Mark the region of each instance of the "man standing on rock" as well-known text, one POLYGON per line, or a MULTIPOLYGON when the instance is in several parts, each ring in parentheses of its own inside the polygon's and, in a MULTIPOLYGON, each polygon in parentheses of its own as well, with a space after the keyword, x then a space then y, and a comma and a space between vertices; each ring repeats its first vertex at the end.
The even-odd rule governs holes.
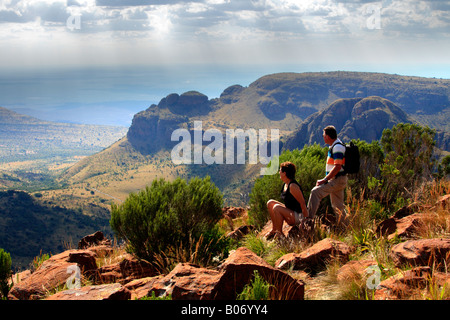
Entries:
POLYGON ((326 176, 322 179, 317 181, 316 186, 312 189, 307 206, 310 218, 314 218, 319 206, 321 200, 326 196, 330 195, 331 204, 336 215, 337 215, 338 221, 345 219, 344 192, 347 185, 347 177, 343 167, 345 163, 345 153, 346 147, 337 137, 337 132, 334 126, 327 126, 323 131, 324 142, 330 146, 328 152, 326 167, 326 176))

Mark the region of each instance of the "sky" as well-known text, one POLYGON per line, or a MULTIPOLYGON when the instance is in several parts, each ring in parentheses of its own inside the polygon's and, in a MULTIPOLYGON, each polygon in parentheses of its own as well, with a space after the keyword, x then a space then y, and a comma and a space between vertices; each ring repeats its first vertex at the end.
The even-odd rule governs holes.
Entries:
POLYGON ((101 119, 103 110, 116 110, 123 123, 129 123, 133 114, 173 92, 180 93, 190 90, 197 90, 215 99, 227 86, 235 84, 248 85, 259 77, 269 73, 282 72, 331 71, 337 70, 381 72, 429 77, 450 78, 450 1, 441 0, 413 1, 380 0, 167 0, 0 0, 0 106, 30 112, 38 107, 42 117, 59 117, 64 121, 104 121, 116 124, 112 119, 101 119), (99 116, 86 116, 95 109, 99 116))

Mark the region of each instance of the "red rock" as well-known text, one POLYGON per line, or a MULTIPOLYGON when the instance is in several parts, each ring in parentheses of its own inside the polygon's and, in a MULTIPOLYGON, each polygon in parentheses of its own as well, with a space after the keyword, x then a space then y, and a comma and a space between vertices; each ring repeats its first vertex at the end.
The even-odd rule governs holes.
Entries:
POLYGON ((53 295, 49 296, 46 300, 129 300, 131 297, 131 292, 120 284, 117 283, 113 284, 109 284, 89 286, 82 287, 78 289, 72 289, 61 291, 53 295))
MULTIPOLYGON (((284 236, 287 238, 291 237, 295 237, 299 234, 298 233, 299 230, 297 226, 291 226, 286 223, 283 223, 282 231, 284 236)), ((272 231, 272 221, 268 221, 261 231, 259 232, 258 237, 263 238, 271 231, 272 231)))
POLYGON ((431 276, 431 267, 418 267, 407 271, 399 273, 383 281, 379 284, 376 290, 374 298, 377 300, 392 300, 408 298, 413 294, 415 290, 420 289, 426 288, 429 280, 431 276))
POLYGON ((155 276, 158 274, 155 268, 151 264, 146 261, 137 259, 130 255, 126 255, 120 262, 102 267, 98 269, 97 276, 97 283, 108 283, 119 282, 123 284, 136 279, 155 276))
POLYGON ((450 239, 441 239, 429 239, 411 240, 395 245, 391 250, 390 256, 393 260, 396 266, 406 265, 417 266, 433 266, 438 269, 442 269, 449 265, 450 261, 450 239))
POLYGON ((407 205, 399 209, 393 214, 392 218, 396 219, 400 219, 413 214, 419 211, 420 209, 420 208, 418 204, 414 202, 414 203, 407 205))
POLYGON ((241 239, 246 235, 250 233, 251 231, 255 229, 255 227, 250 225, 244 225, 238 228, 233 231, 229 232, 226 236, 229 238, 237 240, 241 239))
POLYGON ((348 260, 351 249, 349 246, 342 242, 328 238, 326 238, 318 242, 311 247, 300 253, 290 253, 283 256, 276 261, 275 267, 284 270, 294 267, 294 269, 316 271, 321 268, 322 268, 331 260, 338 259, 344 262, 348 260))
POLYGON ((98 257, 105 257, 109 256, 114 252, 114 248, 109 245, 95 245, 97 246, 92 246, 88 247, 88 250, 94 253, 98 257))
POLYGON ((81 272, 86 273, 92 273, 97 269, 96 258, 96 253, 89 250, 76 250, 78 251, 69 252, 68 259, 67 257, 67 262, 70 262, 75 263, 81 268, 81 272))
POLYGON ((240 216, 244 216, 247 211, 245 208, 241 207, 225 207, 223 208, 222 209, 223 215, 232 219, 235 219, 239 217, 240 216))
POLYGON ((423 220, 426 214, 422 213, 417 213, 407 216, 396 221, 396 231, 388 236, 389 241, 396 236, 400 238, 407 238, 413 236, 416 231, 423 225, 423 220))
POLYGON ((87 250, 68 250, 53 256, 47 260, 34 272, 25 279, 13 287, 9 294, 13 298, 22 300, 35 299, 40 299, 53 290, 65 284, 68 278, 72 276, 73 272, 69 269, 75 267, 80 268, 80 271, 87 271, 92 272, 96 269, 95 258, 95 254, 87 250))
POLYGON ((14 274, 9 280, 9 284, 11 284, 11 280, 13 284, 16 285, 22 281, 23 281, 31 275, 31 271, 29 270, 24 270, 24 271, 14 274))
POLYGON ((221 275, 219 271, 203 268, 186 263, 180 263, 167 275, 155 282, 147 294, 149 297, 153 291, 157 297, 171 295, 173 300, 214 300, 216 291, 215 287, 220 278, 221 275))
POLYGON ((400 238, 408 238, 413 236, 419 228, 423 225, 423 221, 428 215, 424 213, 415 213, 413 214, 407 215, 401 218, 397 218, 393 217, 387 219, 380 223, 377 228, 377 233, 383 235, 388 235, 388 239, 392 239, 396 236, 400 238))
POLYGON ((292 300, 300 300, 304 299, 304 283, 293 278, 285 272, 276 269, 271 266, 261 258, 247 248, 241 247, 231 254, 230 257, 218 268, 223 274, 217 287, 216 299, 220 300, 227 299, 235 299, 236 293, 240 293, 243 289, 245 285, 249 283, 253 277, 254 271, 258 271, 264 280, 271 284, 271 294, 275 296, 279 299, 292 300))
POLYGON ((84 249, 92 246, 105 245, 110 245, 111 241, 105 238, 103 232, 99 231, 98 231, 94 233, 86 236, 81 239, 78 244, 78 249, 84 249))
POLYGON ((152 289, 157 281, 160 281, 164 276, 162 275, 161 275, 153 277, 149 277, 133 280, 125 284, 124 287, 130 291, 131 293, 131 300, 140 299, 146 296, 150 293, 151 293, 152 289))
POLYGON ((244 248, 239 248, 216 270, 208 269, 185 263, 180 263, 167 275, 154 281, 146 295, 151 295, 153 291, 156 296, 160 296, 171 295, 173 300, 233 300, 252 279, 255 269, 268 282, 273 286, 271 290, 273 295, 280 299, 303 299, 304 295, 304 286, 303 282, 296 280, 284 272, 273 268, 262 259, 248 249, 244 248))
POLYGON ((69 256, 69 250, 60 254, 51 257, 43 263, 39 268, 23 281, 14 286, 10 291, 9 295, 17 299, 24 300, 33 299, 39 299, 45 296, 50 291, 60 286, 64 285, 71 274, 67 272, 69 267, 78 265, 75 263, 66 262, 69 256))
POLYGON ((366 273, 367 268, 373 265, 377 265, 377 262, 374 260, 352 260, 347 263, 343 266, 337 271, 337 279, 340 281, 346 281, 350 280, 355 279, 355 275, 357 277, 361 277, 362 279, 366 273))

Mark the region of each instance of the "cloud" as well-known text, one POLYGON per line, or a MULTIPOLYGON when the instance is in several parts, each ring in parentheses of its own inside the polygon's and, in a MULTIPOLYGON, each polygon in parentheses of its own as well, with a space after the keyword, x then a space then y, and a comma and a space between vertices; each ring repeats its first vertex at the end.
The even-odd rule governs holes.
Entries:
POLYGON ((97 0, 95 1, 97 6, 116 7, 142 6, 157 5, 167 5, 181 3, 197 2, 194 0, 159 0, 97 0))
MULTIPOLYGON (((326 50, 333 61, 340 58, 332 56, 334 52, 340 52, 352 57, 369 46, 380 48, 389 53, 401 43, 410 48, 421 45, 418 41, 434 41, 443 48, 448 48, 450 33, 450 1, 425 0, 419 1, 378 0, 311 0, 307 1, 289 0, 167 0, 5 0, 0 5, 0 46, 9 46, 14 37, 14 46, 31 48, 31 43, 40 43, 43 48, 50 42, 56 46, 71 48, 70 56, 78 52, 91 52, 90 59, 100 62, 107 51, 107 56, 132 60, 140 54, 140 60, 160 61, 182 60, 189 56, 201 62, 208 54, 210 60, 219 61, 238 59, 243 60, 248 52, 262 61, 270 58, 281 61, 288 56, 292 60, 298 59, 309 60, 323 58, 326 50), (80 29, 68 28, 67 21, 72 16, 80 16, 80 29)), ((46 49, 39 48, 43 57, 46 49)), ((0 53, 0 59, 9 53, 0 53)), ((15 60, 11 52, 8 57, 15 60)))

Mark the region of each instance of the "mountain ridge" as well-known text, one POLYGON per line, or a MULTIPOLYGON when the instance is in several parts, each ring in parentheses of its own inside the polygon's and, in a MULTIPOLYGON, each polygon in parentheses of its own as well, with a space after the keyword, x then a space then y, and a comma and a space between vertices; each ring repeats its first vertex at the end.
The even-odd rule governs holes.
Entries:
POLYGON ((359 138, 369 142, 380 139, 384 129, 390 128, 399 123, 411 123, 416 122, 393 103, 386 99, 375 96, 372 97, 340 99, 335 101, 328 107, 312 115, 305 120, 298 129, 294 130, 293 134, 289 136, 283 146, 284 149, 293 149, 297 148, 301 149, 305 145, 317 143, 323 144, 322 129, 328 125, 334 125, 339 133, 339 138, 344 141, 348 141, 359 138))
MULTIPOLYGON (((192 133, 194 121, 202 121, 202 130, 217 129, 223 133, 228 129, 279 129, 281 141, 284 148, 302 148, 304 143, 323 143, 321 135, 324 124, 328 125, 340 114, 339 107, 346 111, 336 125, 343 139, 359 138, 363 140, 378 140, 384 128, 389 128, 400 122, 418 122, 418 115, 424 114, 423 105, 427 100, 432 106, 431 111, 425 110, 429 117, 441 117, 446 111, 450 116, 450 80, 412 77, 376 73, 336 72, 324 73, 278 73, 261 77, 246 87, 236 84, 225 88, 219 98, 210 99, 198 91, 189 91, 182 94, 172 93, 135 115, 126 136, 118 143, 104 151, 85 159, 65 172, 63 178, 76 183, 84 181, 101 185, 109 184, 104 191, 120 198, 126 197, 126 193, 117 191, 122 188, 128 192, 137 191, 150 183, 151 178, 180 176, 185 177, 209 174, 222 189, 229 195, 249 192, 250 186, 247 182, 255 178, 258 170, 249 170, 249 166, 176 166, 171 162, 170 151, 180 141, 171 141, 171 135, 174 130, 182 128, 192 133), (415 100, 406 98, 406 94, 419 98, 418 102, 407 107, 412 113, 407 112, 397 104, 415 100), (293 135, 303 133, 305 140, 289 145, 293 135), (396 102, 384 97, 375 95, 365 96, 366 93, 377 93, 396 98, 396 102), (321 121, 315 119, 319 114, 323 115, 321 121), (114 178, 115 188, 109 181, 114 178), (432 110, 441 110, 434 114, 432 110), (115 172, 114 177, 108 171, 115 172), (409 88, 408 83, 414 83, 409 88)), ((450 138, 447 132, 442 131, 436 135, 439 145, 450 151, 450 138)))

